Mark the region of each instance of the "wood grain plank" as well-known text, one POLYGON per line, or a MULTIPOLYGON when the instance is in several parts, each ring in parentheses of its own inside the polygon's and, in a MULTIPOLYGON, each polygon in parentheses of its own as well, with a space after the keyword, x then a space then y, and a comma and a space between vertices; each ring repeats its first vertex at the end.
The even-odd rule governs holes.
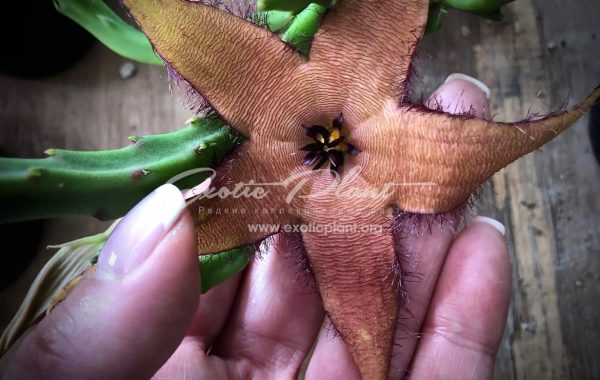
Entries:
MULTIPOLYGON (((492 182, 492 194, 481 206, 481 212, 496 217, 506 224, 513 262, 513 298, 508 321, 495 369, 495 379, 590 379, 599 377, 598 362, 592 353, 599 352, 598 325, 600 310, 595 305, 599 289, 598 241, 600 221, 598 187, 600 178, 598 164, 591 158, 585 118, 568 132, 542 149, 522 159, 496 175, 492 182)), ((442 81, 447 73, 459 71, 479 77, 492 88, 492 110, 497 120, 518 120, 533 112, 545 113, 557 109, 565 99, 578 101, 589 92, 600 79, 598 56, 600 50, 598 18, 600 9, 594 1, 551 2, 522 0, 509 5, 506 20, 498 24, 478 20, 475 24, 464 16, 454 17, 444 24, 444 35, 426 39, 424 49, 427 55, 424 61, 429 82, 425 81, 429 92, 442 81)))
MULTIPOLYGON (((564 379, 566 375, 566 360, 560 326, 560 319, 556 293, 555 264, 556 250, 553 239, 553 224, 546 191, 541 186, 543 172, 538 172, 535 163, 536 157, 544 153, 538 151, 519 160, 501 173, 506 187, 510 219, 504 221, 511 226, 511 241, 514 251, 514 279, 513 306, 509 318, 513 320, 510 345, 516 379, 533 379, 542 377, 548 379, 564 379)), ((497 46, 501 49, 484 49, 483 45, 475 45, 479 76, 488 83, 492 83, 494 104, 493 108, 503 113, 497 119, 518 120, 539 108, 538 102, 545 101, 539 94, 545 87, 544 64, 540 36, 537 28, 533 6, 530 2, 522 1, 511 5, 510 11, 515 20, 499 33, 490 36, 484 42, 488 46, 497 46)))
MULTIPOLYGON (((586 118, 577 127, 573 128, 552 146, 545 161, 536 163, 538 170, 548 173, 544 178, 544 187, 548 189, 548 198, 553 215, 556 250, 556 277, 558 302, 563 340, 570 379, 600 379, 600 362, 597 358, 600 348, 600 308, 596 305, 600 295, 600 231, 600 166, 593 157, 589 141, 586 118)), ((596 1, 574 2, 565 7, 565 2, 554 0, 545 1, 533 0, 535 7, 543 17, 538 20, 544 41, 544 59, 550 87, 549 104, 556 107, 567 100, 572 102, 579 99, 591 87, 600 82, 600 4, 596 1)))

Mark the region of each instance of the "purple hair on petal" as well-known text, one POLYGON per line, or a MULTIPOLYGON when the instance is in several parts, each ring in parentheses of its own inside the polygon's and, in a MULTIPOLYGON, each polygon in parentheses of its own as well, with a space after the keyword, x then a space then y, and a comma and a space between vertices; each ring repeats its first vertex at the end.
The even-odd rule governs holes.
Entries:
POLYGON ((206 113, 212 110, 210 103, 199 93, 189 81, 182 76, 163 58, 167 72, 171 94, 173 91, 174 87, 178 92, 183 93, 183 103, 188 106, 190 110, 196 114, 206 113))

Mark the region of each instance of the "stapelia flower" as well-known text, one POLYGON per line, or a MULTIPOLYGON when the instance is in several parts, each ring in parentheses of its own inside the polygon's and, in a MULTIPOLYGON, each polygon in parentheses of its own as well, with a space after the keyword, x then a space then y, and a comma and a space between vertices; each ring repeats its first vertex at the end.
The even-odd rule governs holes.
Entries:
POLYGON ((215 8, 197 2, 177 0, 123 0, 164 61, 201 94, 224 120, 249 139, 217 172, 216 180, 220 187, 238 183, 281 184, 269 187, 266 196, 203 199, 191 206, 193 211, 220 210, 206 215, 197 215, 198 249, 200 253, 216 252, 261 240, 273 232, 249 229, 248 223, 282 225, 382 227, 339 231, 306 228, 301 234, 306 253, 328 315, 346 343, 364 379, 381 379, 387 376, 399 304, 397 262, 391 228, 393 206, 407 212, 433 214, 451 211, 467 201, 473 191, 501 168, 550 141, 578 119, 600 95, 599 88, 581 104, 565 112, 540 119, 513 123, 496 123, 467 115, 455 116, 408 103, 406 93, 412 61, 426 22, 429 0, 341 0, 326 15, 307 58, 264 29, 215 8), (312 151, 311 139, 322 133, 315 143, 329 143, 333 133, 311 125, 329 126, 342 113, 345 142, 357 148, 355 156, 338 149, 331 156, 319 146, 319 165, 325 155, 337 172, 343 162, 339 175, 328 170, 313 171, 304 161, 302 148, 312 151), (284 180, 294 176, 303 178, 303 184, 292 198, 284 180), (323 192, 333 183, 338 185, 336 194, 323 192), (292 209, 301 212, 278 212, 292 209))

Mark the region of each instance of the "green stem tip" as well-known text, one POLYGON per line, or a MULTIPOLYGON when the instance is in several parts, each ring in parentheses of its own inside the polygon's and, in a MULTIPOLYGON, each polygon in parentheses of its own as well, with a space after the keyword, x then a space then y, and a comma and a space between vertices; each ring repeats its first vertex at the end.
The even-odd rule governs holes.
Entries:
POLYGON ((205 293, 212 288, 224 282, 245 268, 254 256, 255 250, 253 246, 245 246, 233 249, 216 254, 199 256, 199 260, 201 271, 201 293, 205 293))
POLYGON ((43 159, 0 158, 0 223, 78 214, 93 215, 103 220, 117 218, 124 214, 146 195, 159 186, 176 178, 182 178, 173 183, 183 189, 190 188, 204 180, 210 174, 208 168, 212 167, 230 150, 241 141, 242 137, 231 132, 230 128, 217 118, 210 117, 202 119, 193 118, 187 128, 166 134, 131 138, 134 143, 127 147, 113 150, 88 152, 50 149, 45 152, 50 156, 43 159), (189 170, 191 175, 181 175, 189 170))
POLYGON ((129 25, 101 0, 54 0, 54 4, 57 11, 70 18, 89 32, 107 47, 123 57, 143 63, 149 64, 162 65, 162 61, 155 53, 150 43, 145 35, 140 31, 129 25))

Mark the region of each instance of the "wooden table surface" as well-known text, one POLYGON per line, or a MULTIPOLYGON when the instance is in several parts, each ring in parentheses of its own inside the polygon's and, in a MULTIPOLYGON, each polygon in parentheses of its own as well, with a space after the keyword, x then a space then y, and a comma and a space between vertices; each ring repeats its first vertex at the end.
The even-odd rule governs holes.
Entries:
MULTIPOLYGON (((600 309, 597 305, 600 295, 600 167, 593 157, 588 136, 588 115, 568 131, 541 149, 517 161, 494 177, 481 204, 481 213, 498 218, 506 225, 513 265, 513 295, 503 342, 496 361, 495 379, 600 379, 600 309)), ((524 118, 529 112, 549 113, 567 102, 579 101, 600 82, 600 3, 596 0, 519 0, 508 6, 504 22, 495 23, 453 12, 446 18, 442 31, 425 38, 416 65, 420 76, 413 84, 414 92, 426 96, 452 72, 462 72, 480 78, 492 89, 492 109, 496 120, 512 121, 524 118)), ((98 45, 73 68, 50 79, 24 80, 0 76, 0 147, 6 155, 39 157, 44 149, 51 147, 74 149, 106 149, 126 145, 128 135, 164 132, 181 128, 190 114, 170 92, 164 68, 139 65, 135 77, 124 80, 119 77, 119 68, 125 60, 98 45)), ((0 291, 0 328, 4 328, 36 273, 51 254, 42 247, 98 232, 107 225, 88 217, 48 219, 37 258, 15 284, 0 291)))

